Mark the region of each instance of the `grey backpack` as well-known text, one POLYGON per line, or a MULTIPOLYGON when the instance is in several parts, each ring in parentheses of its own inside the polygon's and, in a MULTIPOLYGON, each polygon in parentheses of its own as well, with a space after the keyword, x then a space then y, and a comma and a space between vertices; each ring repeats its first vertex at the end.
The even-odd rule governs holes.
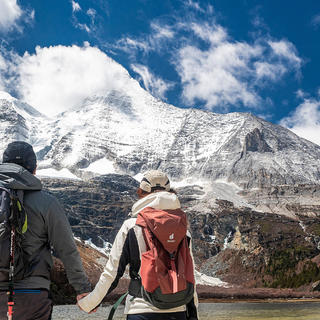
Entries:
POLYGON ((15 280, 20 280, 24 278, 25 263, 24 262, 24 254, 22 248, 22 243, 24 236, 24 234, 27 230, 27 217, 23 205, 23 190, 13 190, 0 187, 0 282, 7 282, 15 280))

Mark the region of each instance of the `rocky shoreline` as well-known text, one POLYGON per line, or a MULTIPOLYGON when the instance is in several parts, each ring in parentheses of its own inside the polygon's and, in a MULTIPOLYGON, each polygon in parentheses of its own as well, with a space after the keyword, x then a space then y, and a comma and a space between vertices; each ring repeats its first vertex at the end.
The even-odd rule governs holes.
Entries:
POLYGON ((319 302, 320 300, 320 292, 303 291, 302 289, 301 291, 290 289, 281 289, 259 288, 253 288, 233 287, 229 288, 217 287, 201 286, 197 286, 197 290, 200 303, 209 302, 234 302, 238 301, 247 302, 259 301, 257 302, 270 301, 307 301, 305 300, 319 302))

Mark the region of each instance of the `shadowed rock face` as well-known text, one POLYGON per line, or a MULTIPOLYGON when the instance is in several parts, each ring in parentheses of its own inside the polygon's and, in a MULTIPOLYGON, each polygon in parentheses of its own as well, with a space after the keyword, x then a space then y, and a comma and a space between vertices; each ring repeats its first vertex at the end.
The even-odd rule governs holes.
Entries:
POLYGON ((255 128, 253 131, 248 133, 245 138, 244 149, 244 153, 251 152, 258 152, 262 153, 267 152, 272 152, 271 148, 264 139, 263 136, 258 128, 255 128))
POLYGON ((47 190, 58 198, 63 205, 66 211, 75 236, 85 240, 91 240, 94 244, 100 247, 104 247, 104 242, 113 242, 116 234, 127 217, 131 210, 132 205, 137 199, 136 191, 138 187, 138 182, 129 176, 113 175, 108 175, 95 178, 86 182, 73 180, 45 179, 42 180, 44 185, 47 190))
MULTIPOLYGON (((203 187, 195 186, 190 186, 177 189, 183 210, 187 213, 193 238, 193 248, 197 269, 210 276, 218 277, 232 284, 244 287, 303 287, 307 290, 311 290, 311 284, 320 279, 320 228, 320 213, 319 206, 310 204, 306 215, 306 210, 297 199, 289 196, 298 189, 281 187, 264 191, 271 200, 284 201, 281 196, 287 201, 291 198, 292 202, 285 203, 295 212, 294 218, 283 215, 262 212, 243 206, 235 206, 232 201, 210 198, 203 187)), ((87 182, 67 180, 44 180, 45 187, 60 199, 66 210, 75 235, 83 240, 91 239, 94 244, 101 247, 107 242, 112 243, 117 232, 130 211, 132 204, 137 200, 136 193, 138 183, 128 176, 109 175, 93 179, 87 182)), ((90 267, 90 258, 86 257, 86 264, 90 267)), ((311 186, 305 187, 298 190, 303 194, 302 189, 308 190, 311 186)), ((316 185, 313 190, 318 190, 316 185)))

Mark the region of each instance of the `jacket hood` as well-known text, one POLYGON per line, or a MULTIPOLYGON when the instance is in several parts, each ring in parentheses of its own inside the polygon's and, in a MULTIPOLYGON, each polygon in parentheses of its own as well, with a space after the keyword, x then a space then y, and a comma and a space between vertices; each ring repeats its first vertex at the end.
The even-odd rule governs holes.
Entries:
POLYGON ((42 185, 41 181, 27 170, 21 166, 13 163, 4 163, 0 165, 0 186, 7 188, 19 190, 42 190, 42 185))
POLYGON ((151 207, 155 209, 166 210, 172 210, 177 209, 181 207, 180 202, 176 194, 164 191, 160 192, 157 192, 153 193, 139 200, 134 204, 132 208, 132 212, 130 214, 131 217, 137 217, 138 213, 142 210, 147 207, 151 207))

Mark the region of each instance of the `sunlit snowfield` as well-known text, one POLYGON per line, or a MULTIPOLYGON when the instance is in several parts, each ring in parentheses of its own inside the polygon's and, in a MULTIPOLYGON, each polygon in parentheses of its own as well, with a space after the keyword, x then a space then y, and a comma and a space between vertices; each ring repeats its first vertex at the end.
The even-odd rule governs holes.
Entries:
MULTIPOLYGON (((265 320, 269 319, 278 320, 289 320, 293 319, 306 320, 320 320, 320 302, 314 302, 260 303, 251 303, 245 302, 243 303, 204 303, 200 304, 200 320, 265 320)), ((107 307, 100 308, 95 314, 89 315, 79 311, 76 306, 55 306, 53 314, 53 320, 88 320, 92 319, 99 320, 106 320, 110 309, 111 308, 107 307)), ((115 320, 126 319, 123 315, 123 307, 119 307, 114 318, 115 320)))

